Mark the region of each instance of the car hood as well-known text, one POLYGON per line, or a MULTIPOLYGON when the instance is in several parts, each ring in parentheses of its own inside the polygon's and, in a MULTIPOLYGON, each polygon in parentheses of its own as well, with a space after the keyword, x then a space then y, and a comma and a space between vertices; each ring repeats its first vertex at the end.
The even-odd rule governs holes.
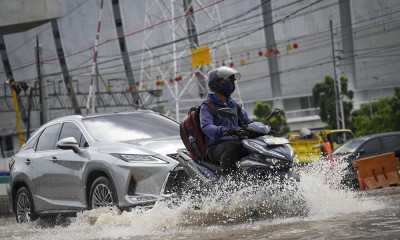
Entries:
POLYGON ((172 154, 177 152, 177 149, 185 147, 182 141, 178 135, 176 136, 167 137, 156 139, 142 139, 129 141, 125 141, 122 143, 128 144, 135 145, 147 150, 163 155, 172 154))
POLYGON ((177 149, 185 147, 180 137, 178 136, 175 136, 171 137, 155 139, 149 139, 130 141, 124 142, 127 143, 137 145, 159 154, 165 155, 170 154, 177 153, 177 149))
POLYGON ((144 139, 134 140, 119 142, 105 141, 99 142, 98 150, 101 152, 114 153, 134 154, 153 155, 164 155, 177 153, 177 149, 181 148, 185 148, 185 147, 179 135, 174 136, 155 139, 144 139))

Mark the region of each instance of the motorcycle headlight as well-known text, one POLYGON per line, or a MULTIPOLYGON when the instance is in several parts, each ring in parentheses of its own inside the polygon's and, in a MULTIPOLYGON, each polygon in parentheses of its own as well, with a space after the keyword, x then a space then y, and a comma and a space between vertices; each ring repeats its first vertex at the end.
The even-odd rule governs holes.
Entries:
POLYGON ((274 166, 287 165, 287 162, 276 158, 266 158, 265 161, 271 165, 274 166))
POLYGON ((111 153, 111 155, 127 162, 136 163, 157 163, 159 164, 168 163, 165 161, 150 155, 146 155, 128 154, 121 154, 111 153))

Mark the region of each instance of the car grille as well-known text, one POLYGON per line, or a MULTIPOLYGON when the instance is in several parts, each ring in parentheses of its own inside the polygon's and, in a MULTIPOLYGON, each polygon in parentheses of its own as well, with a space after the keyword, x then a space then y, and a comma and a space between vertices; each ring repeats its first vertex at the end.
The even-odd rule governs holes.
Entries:
POLYGON ((187 181, 187 177, 186 173, 182 170, 177 170, 179 171, 171 171, 168 178, 166 185, 165 184, 164 194, 179 193, 183 191, 184 182, 185 184, 187 181))

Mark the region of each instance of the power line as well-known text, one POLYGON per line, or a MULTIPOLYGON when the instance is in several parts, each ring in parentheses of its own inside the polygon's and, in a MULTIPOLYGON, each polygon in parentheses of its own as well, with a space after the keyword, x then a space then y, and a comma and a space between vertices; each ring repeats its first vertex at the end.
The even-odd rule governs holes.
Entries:
MULTIPOLYGON (((119 66, 121 65, 113 65, 115 66, 110 66, 114 68, 119 66)), ((88 68, 85 66, 83 67, 79 68, 81 69, 88 68)), ((70 70, 72 71, 76 71, 78 69, 72 69, 74 70, 70 70)), ((112 59, 114 60, 118 60, 121 58, 116 58, 118 59, 112 59)), ((59 74, 57 73, 53 73, 53 75, 59 74)), ((107 62, 104 62, 105 63, 109 62, 110 61, 105 61, 107 62)), ((52 76, 50 74, 47 76, 52 76)), ((103 63, 99 63, 102 64, 104 63, 102 62, 103 63)), ((256 31, 258 31, 257 29, 256 31)), ((246 32, 245 34, 247 34, 246 32)), ((130 54, 132 54, 131 52, 130 54)))

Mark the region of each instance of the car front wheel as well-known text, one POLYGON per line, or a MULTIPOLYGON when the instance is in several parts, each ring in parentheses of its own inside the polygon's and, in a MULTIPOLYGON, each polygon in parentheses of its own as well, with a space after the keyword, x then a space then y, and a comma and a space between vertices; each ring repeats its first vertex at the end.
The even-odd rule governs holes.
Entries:
POLYGON ((116 192, 111 182, 107 178, 103 177, 98 177, 94 182, 91 188, 89 198, 89 209, 93 209, 101 207, 110 207, 116 205, 116 192))
POLYGON ((21 187, 18 191, 16 195, 15 202, 15 209, 16 219, 18 223, 21 223, 33 221, 37 218, 35 213, 34 212, 34 205, 32 196, 28 189, 25 187, 21 187))

